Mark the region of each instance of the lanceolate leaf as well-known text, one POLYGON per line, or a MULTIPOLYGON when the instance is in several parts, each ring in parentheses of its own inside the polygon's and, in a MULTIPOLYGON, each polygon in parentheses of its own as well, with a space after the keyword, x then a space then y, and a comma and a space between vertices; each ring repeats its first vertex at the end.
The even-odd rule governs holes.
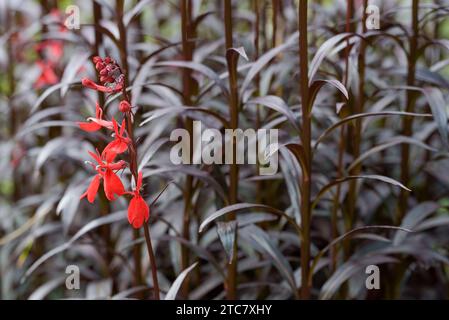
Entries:
POLYGON ((66 66, 62 77, 60 81, 62 83, 67 83, 67 85, 61 88, 61 95, 63 98, 66 94, 68 90, 71 83, 76 83, 72 81, 76 75, 87 60, 89 58, 90 54, 89 52, 79 53, 79 52, 74 54, 66 66))
POLYGON ((351 35, 350 33, 343 33, 336 35, 329 39, 324 42, 320 47, 314 57, 310 63, 308 76, 311 83, 313 80, 313 78, 317 72, 322 62, 326 57, 338 43, 351 35))
POLYGON ((345 87, 341 82, 335 79, 330 79, 332 80, 315 80, 310 87, 311 94, 309 102, 310 103, 309 107, 312 108, 314 100, 315 100, 316 96, 324 84, 329 84, 336 88, 343 94, 346 99, 349 99, 349 95, 346 88, 345 87))
POLYGON ((68 241, 54 248, 43 255, 32 264, 26 271, 21 281, 23 282, 27 277, 31 274, 41 265, 46 261, 55 255, 68 249, 77 240, 90 231, 103 225, 113 223, 124 219, 125 215, 123 211, 118 212, 114 213, 107 216, 98 218, 92 221, 87 224, 82 228, 68 241))
POLYGON ((68 86, 76 84, 80 84, 80 82, 70 82, 68 83, 59 83, 47 88, 39 97, 36 101, 31 109, 30 114, 34 113, 37 110, 44 100, 54 92, 59 89, 64 88, 68 86))
POLYGON ((200 224, 199 231, 200 233, 212 222, 218 218, 228 213, 246 209, 256 209, 277 215, 277 216, 286 218, 290 223, 297 228, 299 228, 296 223, 293 219, 283 212, 275 208, 266 205, 246 203, 239 203, 237 204, 231 205, 223 208, 217 211, 209 216, 200 224))
POLYGON ((355 159, 347 169, 348 172, 352 172, 350 171, 364 160, 374 154, 391 147, 400 144, 404 143, 414 145, 433 152, 436 152, 437 150, 418 140, 413 138, 403 136, 399 136, 394 138, 390 141, 379 145, 372 148, 368 150, 362 154, 356 159, 355 159))
POLYGON ((436 88, 430 87, 421 88, 414 86, 395 86, 394 89, 413 90, 422 92, 425 96, 428 101, 433 116, 437 125, 443 144, 446 149, 449 149, 448 132, 448 125, 447 106, 440 90, 436 88))
POLYGON ((252 65, 245 78, 242 84, 240 89, 242 93, 243 93, 254 78, 266 65, 273 58, 280 53, 293 45, 294 41, 297 37, 297 34, 290 37, 290 39, 283 44, 279 46, 272 49, 264 54, 252 65))
POLYGON ((214 81, 221 89, 226 96, 228 95, 228 91, 221 80, 218 74, 208 67, 202 64, 194 62, 188 61, 165 61, 159 62, 154 64, 155 67, 173 67, 188 68, 199 72, 214 81))
POLYGON ((412 113, 408 112, 394 111, 383 111, 385 112, 362 113, 349 116, 339 121, 328 128, 322 133, 316 141, 314 145, 315 150, 321 141, 331 132, 340 126, 348 122, 358 119, 367 117, 384 116, 395 116, 393 115, 402 116, 425 117, 429 117, 433 116, 430 114, 412 113))
POLYGON ((164 300, 175 300, 177 294, 184 280, 192 269, 196 267, 198 263, 196 262, 186 269, 182 271, 173 283, 166 295, 164 300))
MULTIPOLYGON (((401 223, 402 228, 410 229, 414 229, 425 219, 439 208, 438 204, 434 202, 427 201, 419 204, 410 210, 405 216, 401 223)), ((398 231, 395 236, 393 242, 394 245, 400 245, 407 235, 407 233, 400 231, 398 231)))
POLYGON ((260 105, 265 106, 274 110, 286 116, 289 121, 293 126, 295 128, 299 131, 298 125, 294 115, 291 110, 285 102, 280 98, 276 96, 270 95, 269 96, 259 97, 253 99, 247 102, 246 101, 246 105, 260 105))
POLYGON ((270 256, 274 264, 281 274, 286 280, 295 296, 297 295, 297 290, 292 270, 290 265, 288 261, 273 242, 268 234, 261 229, 254 225, 250 225, 242 230, 246 235, 256 241, 263 251, 270 256))
POLYGON ((234 252, 235 238, 236 238, 237 222, 235 221, 232 221, 228 222, 217 222, 217 232, 220 240, 225 250, 228 259, 228 263, 230 264, 232 260, 234 252))
POLYGON ((391 178, 385 176, 377 175, 360 175, 358 176, 350 176, 342 178, 337 179, 329 183, 323 187, 321 188, 312 204, 312 209, 317 204, 321 197, 333 187, 337 185, 351 180, 362 179, 371 179, 381 181, 392 185, 397 186, 407 191, 412 191, 399 182, 391 178))
POLYGON ((368 255, 363 257, 355 257, 350 260, 338 268, 335 272, 324 284, 321 289, 320 293, 319 298, 325 300, 330 299, 337 291, 344 282, 349 279, 356 273, 365 270, 366 266, 371 265, 378 265, 388 263, 395 263, 399 261, 394 258, 384 255, 368 255))
POLYGON ((438 128, 444 147, 449 151, 448 132, 448 125, 447 106, 440 90, 439 89, 427 87, 422 90, 425 95, 427 99, 436 123, 437 123, 438 128))

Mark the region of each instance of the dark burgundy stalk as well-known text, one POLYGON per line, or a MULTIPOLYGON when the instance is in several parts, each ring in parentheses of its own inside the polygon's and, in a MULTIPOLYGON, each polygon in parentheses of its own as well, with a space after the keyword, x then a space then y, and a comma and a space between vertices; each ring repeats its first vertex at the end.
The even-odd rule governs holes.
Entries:
MULTIPOLYGON (((238 129, 238 113, 239 105, 238 98, 237 67, 229 63, 228 64, 230 95, 229 99, 230 125, 230 129, 238 129)), ((237 273, 237 234, 236 236, 234 246, 234 253, 231 262, 228 266, 228 277, 226 285, 227 295, 227 299, 236 299, 237 273)), ((230 176, 229 199, 229 204, 234 204, 238 202, 238 188, 239 168, 236 162, 236 145, 233 139, 233 162, 230 166, 230 176)), ((224 0, 224 7, 225 38, 226 50, 228 50, 233 47, 232 2, 231 0, 224 0)), ((236 216, 234 211, 228 215, 229 221, 235 220, 236 216)))
POLYGON ((308 51, 308 41, 307 22, 308 4, 308 0, 300 0, 299 5, 299 42, 300 86, 300 92, 302 111, 302 125, 301 140, 304 152, 305 163, 301 181, 300 180, 302 194, 301 195, 301 206, 302 238, 301 245, 301 275, 303 280, 301 286, 300 293, 301 299, 309 299, 310 295, 310 283, 305 279, 309 279, 310 261, 310 225, 311 209, 310 205, 312 169, 311 134, 311 108, 309 104, 308 51))
MULTIPOLYGON (((183 59, 186 61, 191 61, 193 56, 192 33, 191 27, 192 21, 192 5, 191 0, 181 0, 181 17, 182 47, 183 59)), ((184 188, 184 211, 182 229, 182 237, 188 242, 190 238, 190 224, 192 207, 193 179, 192 175, 187 175, 184 188)), ((193 80, 191 76, 191 69, 184 68, 182 77, 183 89, 183 101, 185 106, 191 106, 192 102, 192 92, 193 80)), ((183 245, 181 248, 181 269, 184 270, 189 266, 189 252, 188 247, 183 245)), ((193 145, 193 122, 190 117, 186 117, 185 122, 185 127, 188 131, 191 140, 189 145, 193 145)), ((189 290, 189 278, 187 277, 184 281, 181 289, 181 293, 184 298, 187 298, 189 290)))
MULTIPOLYGON (((417 50, 418 52, 419 24, 418 18, 419 10, 419 0, 413 0, 412 5, 412 33, 409 37, 408 67, 407 80, 407 86, 414 86, 415 82, 416 63, 418 58, 417 50)), ((410 149, 409 144, 401 144, 401 182, 406 185, 408 185, 410 178, 410 149)), ((396 223, 400 223, 408 208, 408 204, 409 192, 401 189, 399 200, 398 210, 396 218, 396 223)), ((406 90, 406 112, 414 112, 416 99, 416 92, 412 90, 406 90)), ((403 124, 402 135, 407 136, 412 136, 413 117, 404 117, 403 124)))
MULTIPOLYGON (((105 244, 106 249, 105 252, 105 258, 108 265, 108 270, 113 257, 113 250, 111 250, 113 244, 111 240, 110 231, 110 225, 108 224, 101 227, 100 230, 101 236, 105 244)), ((96 28, 95 29, 94 56, 99 56, 101 55, 100 51, 103 40, 103 36, 101 32, 96 28)), ((101 215, 106 216, 111 212, 110 208, 110 204, 105 195, 102 192, 100 195, 100 205, 101 215)), ((96 2, 93 2, 94 23, 96 26, 99 25, 102 17, 101 5, 96 2)), ((98 99, 100 106, 104 106, 105 98, 104 93, 97 91, 98 99)), ((99 143, 100 149, 104 149, 105 145, 104 141, 99 143)), ((113 291, 116 292, 116 283, 117 282, 113 281, 113 291)), ((139 285, 138 279, 134 279, 135 281, 135 286, 139 285)), ((101 77, 97 74, 97 81, 98 83, 101 77)), ((111 270, 108 271, 111 273, 111 270)))

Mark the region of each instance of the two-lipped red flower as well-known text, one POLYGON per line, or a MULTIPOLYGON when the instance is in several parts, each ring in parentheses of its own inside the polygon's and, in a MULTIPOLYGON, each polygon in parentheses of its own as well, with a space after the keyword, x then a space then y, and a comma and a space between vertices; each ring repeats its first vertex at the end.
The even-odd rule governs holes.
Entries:
POLYGON ((62 41, 58 40, 48 39, 41 42, 34 46, 35 51, 39 54, 40 58, 36 63, 40 70, 40 74, 34 84, 34 88, 38 89, 48 85, 52 85, 58 82, 59 79, 56 73, 56 67, 60 61, 63 55, 64 46, 62 41))
POLYGON ((37 90, 43 87, 48 85, 52 85, 58 82, 60 80, 59 79, 54 70, 54 68, 52 64, 44 60, 40 60, 36 62, 37 65, 40 69, 40 74, 36 81, 35 81, 34 86, 37 90))
POLYGON ((90 122, 77 122, 78 125, 82 130, 90 132, 96 131, 103 127, 107 128, 111 130, 113 129, 113 123, 110 121, 103 120, 103 110, 102 110, 97 101, 96 106, 96 113, 95 118, 91 117, 90 117, 86 119, 90 122))
POLYGON ((42 41, 34 46, 35 50, 50 63, 55 64, 59 62, 63 55, 64 51, 64 47, 63 42, 59 40, 50 39, 42 41))
POLYGON ((118 125, 118 124, 114 118, 113 117, 112 122, 115 134, 114 140, 107 145, 103 151, 104 156, 105 155, 106 159, 110 159, 111 156, 115 158, 115 155, 120 154, 124 152, 128 149, 128 144, 130 143, 130 139, 124 135, 126 131, 125 119, 123 119, 123 120, 119 130, 118 125))
POLYGON ((92 180, 87 190, 79 199, 86 197, 91 204, 95 199, 101 180, 103 180, 103 186, 106 197, 108 200, 112 201, 116 199, 116 196, 120 196, 125 193, 125 189, 120 179, 115 172, 119 170, 124 169, 126 165, 125 161, 121 160, 117 162, 112 162, 113 158, 108 161, 107 162, 103 154, 100 156, 99 152, 95 153, 89 151, 90 156, 97 162, 97 166, 92 164, 92 166, 96 171, 97 173, 92 180))
POLYGON ((128 221, 133 227, 137 229, 142 227, 143 223, 148 221, 150 212, 149 206, 147 204, 140 194, 140 190, 142 186, 142 174, 143 173, 139 172, 135 190, 132 192, 127 192, 133 196, 129 204, 128 211, 128 221))

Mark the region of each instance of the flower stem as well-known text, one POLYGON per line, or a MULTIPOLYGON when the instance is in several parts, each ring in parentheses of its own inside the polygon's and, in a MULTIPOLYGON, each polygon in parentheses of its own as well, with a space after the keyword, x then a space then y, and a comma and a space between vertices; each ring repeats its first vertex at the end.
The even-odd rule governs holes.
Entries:
MULTIPOLYGON (((129 83, 128 74, 127 47, 127 35, 125 26, 123 22, 124 6, 124 0, 117 0, 116 7, 118 22, 118 28, 120 36, 120 55, 122 66, 122 70, 125 78, 122 93, 124 100, 131 104, 131 98, 126 89, 129 83)), ((126 121, 126 128, 129 140, 131 140, 129 150, 129 161, 131 174, 136 182, 138 181, 137 152, 137 148, 134 136, 134 128, 132 116, 132 112, 128 111, 125 115, 126 121)), ((153 283, 155 293, 155 297, 159 300, 159 287, 157 277, 157 271, 149 230, 149 225, 145 223, 144 230, 145 238, 149 255, 150 264, 152 269, 153 283)), ((133 254, 136 265, 135 268, 141 283, 143 283, 142 278, 141 265, 140 245, 135 245, 133 249, 133 254)), ((139 229, 134 229, 133 237, 135 239, 139 238, 139 229)))
POLYGON ((156 262, 152 245, 151 240, 149 224, 145 223, 143 227, 144 231, 145 238, 146 244, 147 249, 150 261, 153 283, 154 292, 154 296, 156 300, 160 300, 160 292, 157 274, 157 269, 156 262))

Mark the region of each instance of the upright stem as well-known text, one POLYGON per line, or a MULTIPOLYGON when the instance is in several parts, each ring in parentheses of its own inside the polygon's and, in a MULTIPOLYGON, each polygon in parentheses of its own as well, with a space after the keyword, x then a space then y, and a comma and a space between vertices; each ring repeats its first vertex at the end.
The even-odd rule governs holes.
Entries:
MULTIPOLYGON (((358 94, 358 100, 354 107, 355 113, 361 113, 364 111, 365 97, 364 91, 365 89, 365 64, 366 42, 362 40, 360 44, 360 51, 358 57, 358 75, 359 79, 358 94)), ((361 122, 360 118, 355 120, 354 137, 354 144, 353 157, 356 158, 360 155, 361 133, 361 122)), ((368 5, 368 0, 364 0, 363 4, 362 29, 363 34, 367 32, 366 23, 367 16, 366 9, 368 5)), ((362 166, 358 163, 350 173, 352 175, 359 175, 362 166)), ((356 194, 356 183, 353 187, 350 183, 351 188, 350 192, 356 194)), ((351 208, 355 208, 355 203, 353 203, 351 208)), ((353 200, 357 197, 353 197, 353 200)))
MULTIPOLYGON (((110 224, 105 224, 100 229, 101 236, 104 242, 107 249, 105 251, 105 258, 107 262, 109 269, 113 257, 113 253, 110 248, 114 245, 111 240, 110 224)), ((103 41, 103 37, 101 32, 96 27, 95 29, 94 55, 100 56, 100 49, 103 41)), ((110 203, 103 193, 100 197, 100 205, 101 215, 106 216, 111 212, 110 207, 110 203)), ((102 11, 101 6, 98 2, 93 1, 94 24, 99 26, 102 16, 102 11)), ((99 105, 104 107, 105 97, 103 92, 98 91, 97 93, 99 105)), ((113 287, 114 293, 117 288, 116 281, 113 281, 113 287)), ((105 147, 105 143, 101 141, 100 146, 101 150, 105 147)), ((137 278, 134 278, 136 287, 140 284, 137 278)), ((98 83, 101 77, 98 73, 97 78, 98 83)), ((138 294, 142 296, 142 292, 136 294, 138 294)))
MULTIPOLYGON (((345 32, 348 32, 347 33, 351 32, 351 22, 353 15, 353 0, 347 0, 347 8, 346 15, 345 32)), ((348 85, 349 71, 349 66, 348 68, 349 63, 350 47, 349 39, 347 39, 346 42, 347 44, 345 50, 345 75, 343 81, 346 87, 347 83, 348 85)))
MULTIPOLYGON (((183 59, 186 61, 191 61, 193 54, 192 45, 190 42, 192 33, 191 30, 192 6, 191 0, 181 0, 182 40, 182 45, 183 59)), ((182 233, 184 239, 189 241, 190 237, 190 226, 192 202, 192 197, 193 177, 187 174, 184 189, 184 209, 182 233)), ((183 70, 183 97, 184 105, 191 106, 192 102, 192 86, 191 69, 185 68, 183 70)), ((181 246, 181 269, 184 270, 189 266, 189 252, 187 246, 181 246)), ((187 117, 185 122, 185 126, 189 133, 191 141, 190 145, 193 145, 193 122, 191 118, 187 117)), ((189 290, 189 283, 188 278, 183 282, 181 290, 183 298, 187 298, 189 290)))
MULTIPOLYGON (((335 195, 333 201, 333 205, 331 215, 331 238, 332 240, 336 239, 339 235, 338 228, 338 212, 340 208, 341 184, 337 184, 335 195)), ((343 161, 345 150, 345 130, 346 126, 343 125, 340 130, 340 135, 337 169, 337 178, 343 177, 344 162, 343 161)), ((335 272, 337 264, 338 247, 335 245, 330 248, 330 253, 331 259, 330 268, 331 272, 335 272)))
MULTIPOLYGON (((103 36, 99 29, 95 27, 95 41, 94 45, 95 51, 95 55, 101 56, 100 51, 101 45, 103 41, 103 36)), ((93 1, 94 22, 96 26, 99 25, 102 18, 102 9, 101 5, 97 2, 93 1)), ((102 107, 104 104, 104 93, 98 91, 98 95, 99 103, 102 107)), ((100 76, 98 74, 98 81, 100 76)))
MULTIPOLYGON (((228 64, 229 79, 230 95, 229 99, 230 123, 230 129, 237 129, 238 125, 238 114, 239 104, 237 76, 236 66, 232 66, 232 64, 228 64)), ((226 288, 228 299, 236 299, 237 273, 237 233, 236 235, 234 243, 233 257, 231 258, 231 262, 228 266, 228 270, 226 288)), ((239 168, 236 163, 236 145, 233 139, 233 161, 230 167, 230 176, 229 199, 230 204, 234 204, 238 202, 238 186, 239 168)), ((233 36, 232 13, 232 7, 231 0, 224 0, 224 7, 225 37, 226 51, 233 47, 233 36)), ((228 215, 229 222, 236 219, 235 212, 233 212, 228 215)))
MULTIPOLYGON (((122 67, 122 71, 125 77, 124 85, 122 91, 123 98, 131 104, 131 98, 126 89, 129 83, 128 73, 129 71, 127 57, 127 45, 126 30, 123 22, 124 4, 124 0, 117 0, 116 4, 117 6, 116 10, 118 21, 118 26, 120 37, 120 52, 122 67)), ((132 112, 128 111, 125 115, 128 138, 131 140, 129 150, 129 161, 131 174, 136 182, 138 181, 137 150, 136 142, 134 136, 134 128, 132 116, 132 112)), ((157 269, 153 249, 152 247, 150 233, 148 224, 144 224, 144 232, 152 273, 155 298, 159 301, 159 287, 157 275, 157 269)), ((133 249, 133 253, 136 265, 136 273, 140 270, 137 276, 141 279, 139 283, 142 283, 141 261, 140 250, 140 245, 136 244, 133 249)), ((134 229, 135 231, 133 235, 136 240, 139 238, 139 229, 134 229)))
POLYGON ((154 295, 156 300, 160 300, 160 291, 158 282, 157 271, 157 267, 155 262, 156 260, 154 255, 154 251, 152 246, 150 232, 149 224, 145 223, 143 227, 145 237, 146 245, 149 257, 151 266, 152 278, 153 279, 154 295))
MULTIPOLYGON (((365 62, 366 42, 362 40, 360 44, 360 51, 358 57, 358 71, 359 83, 356 103, 352 105, 352 109, 351 107, 352 114, 357 114, 362 113, 364 109, 365 99, 364 91, 365 89, 365 62)), ((346 232, 352 229, 355 217, 355 213, 357 202, 357 191, 358 183, 356 179, 349 182, 348 199, 346 232)), ((361 126, 362 122, 359 118, 354 121, 354 126, 350 127, 348 134, 348 138, 352 141, 351 147, 352 145, 351 151, 353 159, 359 158, 361 146, 361 126)), ((366 22, 367 16, 366 9, 368 5, 368 0, 364 0, 363 3, 362 30, 362 34, 366 33, 366 22)), ((361 171, 361 166, 359 162, 349 173, 351 175, 359 175, 361 171)), ((350 240, 343 242, 346 249, 345 255, 350 256, 350 240)), ((348 13, 348 17, 352 18, 353 12, 348 13)), ((347 32, 352 31, 347 25, 347 32)), ((347 71, 349 68, 347 59, 347 71)), ((353 5, 350 9, 353 11, 353 5)))
MULTIPOLYGON (((346 232, 352 229, 353 219, 354 221, 355 204, 357 197, 355 193, 356 185, 355 180, 349 182, 350 186, 350 191, 349 191, 344 213, 344 219, 346 232)), ((348 143, 346 144, 348 152, 355 158, 358 156, 359 150, 358 144, 355 139, 357 129, 355 127, 358 125, 348 124, 347 129, 347 137, 348 143)), ((354 4, 353 0, 347 0, 345 31, 345 32, 349 33, 353 31, 353 26, 352 21, 354 14, 354 4)), ((350 46, 349 37, 346 41, 346 46, 344 55, 345 61, 345 73, 343 79, 344 86, 348 88, 349 78, 349 61, 351 46, 350 46)), ((356 109, 357 109, 356 103, 354 103, 354 96, 352 90, 348 90, 350 98, 347 103, 347 108, 351 115, 357 113, 356 109)), ((344 240, 343 245, 345 258, 347 258, 350 254, 349 240, 344 240)))
POLYGON ((309 103, 308 52, 307 23, 308 0, 300 0, 299 5, 299 54, 300 62, 300 91, 302 110, 302 125, 301 140, 304 151, 305 163, 302 175, 301 188, 301 211, 302 233, 303 238, 301 242, 301 272, 302 280, 300 296, 304 299, 308 299, 310 295, 309 275, 310 245, 310 224, 311 210, 310 206, 311 184, 311 165, 312 161, 311 146, 311 109, 309 103))
POLYGON ((272 9, 273 7, 272 14, 272 27, 273 25, 272 33, 273 31, 272 38, 272 46, 273 48, 276 47, 276 43, 278 27, 278 23, 279 5, 279 0, 272 0, 272 9))
MULTIPOLYGON (((120 36, 120 49, 119 47, 121 62, 121 67, 125 76, 125 84, 123 90, 123 95, 126 100, 131 100, 126 90, 129 81, 128 76, 127 47, 127 36, 125 27, 123 23, 124 5, 124 0, 116 0, 116 8, 118 23, 118 28, 120 36)), ((128 135, 132 141, 130 150, 130 170, 136 182, 137 180, 137 155, 133 156, 131 153, 136 153, 133 136, 132 123, 131 115, 127 115, 126 118, 128 135)), ((133 258, 135 266, 135 281, 139 284, 143 284, 141 253, 141 244, 136 243, 133 248, 133 258)), ((133 229, 133 238, 135 242, 141 237, 138 229, 133 229)))
MULTIPOLYGON (((260 15, 259 0, 253 0, 255 15, 254 32, 255 33, 254 40, 254 46, 255 50, 254 59, 256 62, 259 58, 260 54, 260 15)), ((258 180, 256 183, 256 197, 257 203, 263 203, 263 188, 264 184, 263 180, 258 180)), ((256 129, 259 129, 261 124, 261 117, 260 110, 259 106, 256 106, 256 129)), ((260 74, 258 73, 255 78, 255 83, 256 87, 255 96, 259 96, 260 80, 260 74)), ((260 164, 257 156, 256 162, 257 161, 258 168, 260 164)), ((260 152, 257 148, 257 154, 260 152)))
MULTIPOLYGON (((412 33, 409 37, 408 67, 407 82, 407 86, 414 86, 415 80, 415 76, 416 64, 418 56, 417 54, 419 31, 418 20, 419 0, 413 0, 412 5, 412 33)), ((406 185, 408 185, 410 179, 409 156, 409 144, 401 144, 401 182, 406 185)), ((409 193, 404 190, 401 190, 400 194, 398 210, 396 219, 396 223, 400 223, 406 212, 409 193)), ((406 112, 414 112, 416 97, 416 93, 411 90, 406 90, 406 112)), ((402 135, 407 136, 412 136, 413 117, 404 117, 403 124, 402 135)))

